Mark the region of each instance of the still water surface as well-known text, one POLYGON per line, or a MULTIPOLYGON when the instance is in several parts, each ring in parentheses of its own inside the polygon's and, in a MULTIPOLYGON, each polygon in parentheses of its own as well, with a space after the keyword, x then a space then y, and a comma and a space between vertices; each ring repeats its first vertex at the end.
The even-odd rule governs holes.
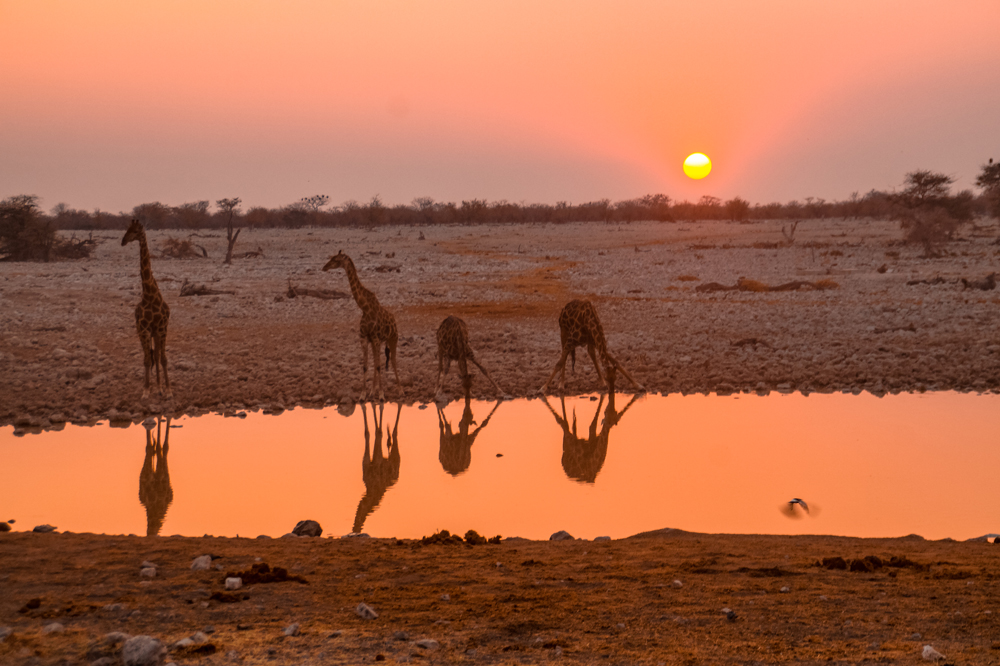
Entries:
POLYGON ((15 438, 12 427, 0 429, 0 456, 4 470, 0 500, 0 519, 15 518, 17 530, 48 522, 65 531, 121 534, 281 536, 302 519, 318 520, 328 536, 360 531, 379 537, 415 538, 441 530, 544 539, 561 528, 578 537, 622 537, 662 527, 717 533, 826 534, 872 537, 917 534, 930 538, 969 538, 1000 530, 1000 395, 936 393, 891 395, 647 396, 633 400, 620 394, 613 405, 596 396, 491 402, 452 402, 440 411, 433 406, 359 406, 346 417, 335 409, 290 411, 276 416, 250 413, 244 419, 213 416, 173 419, 149 430, 137 425, 126 428, 66 426, 65 430, 15 438), (811 515, 781 511, 794 496, 808 501, 811 515))

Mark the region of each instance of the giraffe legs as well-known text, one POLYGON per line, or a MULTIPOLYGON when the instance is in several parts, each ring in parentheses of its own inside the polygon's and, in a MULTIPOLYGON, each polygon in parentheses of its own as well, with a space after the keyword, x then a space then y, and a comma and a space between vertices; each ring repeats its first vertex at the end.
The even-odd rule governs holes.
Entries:
POLYGON ((560 360, 556 365, 548 379, 539 391, 543 396, 557 373, 561 370, 562 372, 560 384, 560 391, 564 390, 565 380, 565 367, 567 359, 570 353, 570 349, 567 347, 563 348, 560 360))
POLYGON ((144 383, 144 389, 141 400, 149 400, 150 387, 151 369, 153 362, 151 343, 152 343, 151 337, 148 332, 140 331, 139 336, 143 352, 145 376, 144 383))
MULTIPOLYGON (((362 390, 361 401, 363 402, 368 399, 369 395, 367 382, 368 348, 369 344, 368 340, 363 337, 361 339, 363 356, 362 359, 362 367, 363 371, 362 380, 362 390)), ((377 355, 375 358, 376 368, 377 373, 377 355)), ((374 378, 373 380, 373 387, 374 385, 374 378)))
MULTIPOLYGON (((634 380, 620 362, 605 350, 605 356, 606 356, 610 366, 612 366, 615 372, 621 372, 638 391, 642 392, 646 392, 645 387, 634 380)), ((609 384, 609 390, 613 391, 614 385, 614 373, 609 371, 609 376, 611 377, 611 381, 609 384)))
MULTIPOLYGON (((391 338, 386 341, 386 349, 388 353, 388 358, 391 362, 398 389, 401 395, 402 391, 398 373, 396 358, 396 351, 398 339, 398 336, 394 333, 391 338)), ((387 364, 386 371, 388 371, 388 362, 387 364)))
POLYGON ((490 382, 501 396, 507 395, 504 392, 499 386, 493 379, 488 372, 474 357, 470 357, 470 359, 475 365, 483 374, 490 382))
POLYGON ((165 331, 163 333, 154 337, 154 351, 157 368, 157 384, 159 389, 159 370, 162 368, 165 387, 164 397, 169 400, 173 398, 169 380, 167 368, 165 337, 166 339, 165 331))
POLYGON ((594 365, 598 377, 605 386, 609 386, 607 379, 606 379, 596 355, 594 344, 588 344, 587 349, 588 353, 594 365))
POLYGON ((444 400, 444 396, 443 389, 444 379, 447 375, 450 369, 451 361, 451 357, 446 357, 439 352, 438 358, 439 364, 439 372, 437 384, 435 391, 435 396, 436 400, 444 400))
POLYGON ((378 342, 372 339, 371 344, 373 359, 373 371, 372 398, 376 393, 376 385, 380 402, 384 403, 385 399, 384 394, 384 388, 382 382, 382 375, 378 355, 378 342))

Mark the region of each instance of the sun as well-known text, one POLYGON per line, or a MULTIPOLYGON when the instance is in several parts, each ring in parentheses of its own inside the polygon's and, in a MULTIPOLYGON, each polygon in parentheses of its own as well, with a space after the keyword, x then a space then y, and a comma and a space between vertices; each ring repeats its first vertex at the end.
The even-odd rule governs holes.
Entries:
POLYGON ((683 165, 683 169, 686 175, 691 178, 697 180, 704 178, 709 174, 712 168, 711 160, 704 153, 693 153, 686 158, 683 165))

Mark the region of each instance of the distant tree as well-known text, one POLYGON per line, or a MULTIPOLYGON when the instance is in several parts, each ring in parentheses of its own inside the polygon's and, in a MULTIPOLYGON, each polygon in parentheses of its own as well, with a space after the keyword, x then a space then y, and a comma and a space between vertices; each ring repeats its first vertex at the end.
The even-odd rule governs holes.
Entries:
POLYGON ((991 157, 988 163, 982 166, 980 174, 976 180, 976 185, 983 190, 983 193, 987 200, 990 213, 995 217, 1000 218, 1000 162, 995 162, 991 157))
POLYGON ((319 211, 329 203, 329 195, 316 195, 311 197, 305 197, 300 200, 300 204, 306 209, 315 213, 319 211))
POLYGON ((896 214, 904 231, 904 241, 922 244, 926 257, 940 256, 940 246, 951 240, 960 225, 971 220, 973 197, 971 192, 965 191, 953 196, 950 192, 953 177, 925 170, 918 170, 905 174, 904 189, 893 197, 896 208, 896 214))
POLYGON ((200 229, 208 226, 209 220, 208 209, 210 205, 209 201, 205 200, 196 202, 187 203, 177 206, 172 209, 172 213, 176 220, 177 226, 192 229, 200 229))
POLYGON ((242 228, 237 228, 234 234, 234 218, 238 211, 241 201, 239 197, 216 200, 216 204, 222 214, 226 217, 227 239, 228 244, 227 253, 224 261, 224 265, 231 265, 233 249, 242 228))
POLYGON ((727 218, 733 221, 745 221, 748 217, 750 206, 749 202, 737 196, 725 203, 725 209, 727 218))
POLYGON ((171 215, 171 208, 159 202, 154 202, 137 205, 133 208, 132 215, 135 219, 139 219, 147 228, 162 228, 171 215))
POLYGON ((364 216, 369 226, 376 227, 384 223, 386 213, 386 209, 381 200, 380 196, 376 193, 364 208, 364 216))
POLYGON ((38 197, 33 195, 20 195, 7 198, 0 202, 0 258, 6 261, 50 261, 52 249, 56 242, 56 237, 53 225, 39 214, 38 197))

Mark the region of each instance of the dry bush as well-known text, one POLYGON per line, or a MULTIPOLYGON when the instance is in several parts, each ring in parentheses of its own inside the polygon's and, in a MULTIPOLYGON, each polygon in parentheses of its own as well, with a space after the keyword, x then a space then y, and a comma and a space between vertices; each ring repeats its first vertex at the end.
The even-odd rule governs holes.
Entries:
POLYGON ((840 285, 836 282, 830 279, 823 279, 818 281, 811 283, 815 289, 820 290, 826 290, 839 289, 840 285))
POLYGON ((186 238, 182 240, 170 237, 165 240, 162 245, 161 256, 174 259, 197 258, 207 257, 207 253, 204 248, 196 245, 186 238))
POLYGON ((701 279, 697 277, 690 275, 682 275, 675 278, 679 281, 685 282, 698 281, 701 279))

